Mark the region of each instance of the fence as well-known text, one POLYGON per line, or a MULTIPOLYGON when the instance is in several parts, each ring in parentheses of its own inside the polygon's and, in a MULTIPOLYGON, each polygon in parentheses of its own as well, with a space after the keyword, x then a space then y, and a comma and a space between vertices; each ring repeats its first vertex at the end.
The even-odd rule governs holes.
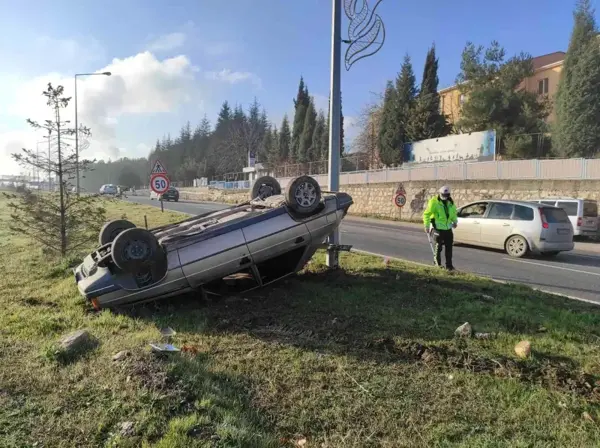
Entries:
MULTIPOLYGON (((410 165, 406 164, 401 167, 358 171, 347 171, 342 169, 340 176, 340 185, 397 182, 440 180, 525 180, 532 179, 555 180, 600 180, 600 159, 545 159, 475 162, 454 162, 426 165, 416 164, 410 165)), ((237 182, 211 182, 211 187, 214 183, 218 188, 235 189, 250 188, 250 181, 239 181, 237 182)), ((310 174, 322 185, 327 185, 327 173, 317 174, 306 172, 301 174, 310 174)), ((296 175, 279 176, 274 172, 283 187, 296 175)))

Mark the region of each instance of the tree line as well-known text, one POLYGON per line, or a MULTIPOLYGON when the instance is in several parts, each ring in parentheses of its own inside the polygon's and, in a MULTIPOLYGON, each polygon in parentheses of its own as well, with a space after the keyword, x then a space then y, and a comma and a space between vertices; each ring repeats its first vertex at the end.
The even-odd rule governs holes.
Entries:
POLYGON ((396 81, 388 81, 382 100, 365 108, 360 121, 360 131, 355 143, 358 150, 367 155, 371 167, 379 165, 397 165, 404 161, 403 147, 406 143, 458 133, 478 132, 492 129, 496 130, 497 152, 504 158, 532 158, 550 155, 560 157, 596 157, 600 149, 600 42, 598 30, 589 0, 579 0, 574 11, 574 24, 567 53, 563 65, 557 92, 554 98, 524 89, 524 81, 534 75, 533 58, 526 52, 507 58, 505 49, 495 40, 486 48, 468 42, 462 52, 460 71, 455 81, 460 97, 464 99, 458 110, 459 118, 451 125, 442 110, 438 88, 438 61, 434 46, 427 53, 420 89, 416 87, 416 81, 410 57, 406 54, 396 81), (551 123, 547 120, 554 104, 555 118, 551 123))
MULTIPOLYGON (((285 114, 279 126, 270 121, 264 108, 255 99, 246 112, 240 104, 233 107, 227 100, 222 103, 214 127, 206 115, 193 130, 190 122, 186 123, 175 138, 168 134, 157 140, 148 158, 131 159, 125 158, 115 161, 94 163, 93 170, 87 173, 81 184, 89 191, 97 191, 103 183, 113 183, 126 186, 138 186, 147 184, 152 164, 158 159, 167 167, 172 181, 189 184, 196 178, 220 179, 229 175, 239 175, 248 164, 250 157, 274 170, 285 165, 297 165, 298 174, 305 171, 305 164, 328 159, 329 121, 327 111, 318 110, 305 82, 301 76, 296 96, 293 100, 294 114, 292 121, 285 114)), ((344 154, 343 112, 341 118, 341 138, 340 153, 344 154)))

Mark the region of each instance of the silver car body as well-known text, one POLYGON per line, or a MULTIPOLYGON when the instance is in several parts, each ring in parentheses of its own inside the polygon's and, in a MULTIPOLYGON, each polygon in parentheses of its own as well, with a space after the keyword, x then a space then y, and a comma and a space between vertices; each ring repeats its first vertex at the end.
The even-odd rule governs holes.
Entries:
POLYGON ((104 184, 106 185, 102 185, 99 191, 100 194, 107 195, 115 195, 118 193, 117 186, 113 184, 104 184))
POLYGON ((511 236, 519 235, 525 238, 531 251, 543 253, 548 252, 557 252, 574 250, 573 227, 564 210, 553 206, 522 201, 494 200, 482 200, 467 205, 458 209, 458 225, 454 232, 454 239, 456 243, 499 249, 505 249, 506 242, 511 236), (541 208, 545 214, 542 219, 541 208))
POLYGON ((87 256, 74 272, 79 292, 97 308, 125 305, 178 295, 196 289, 204 288, 209 283, 240 272, 249 272, 256 281, 255 287, 260 287, 301 270, 332 231, 338 228, 353 200, 345 193, 324 193, 318 210, 312 215, 305 217, 296 216, 287 208, 282 194, 198 216, 173 224, 150 230, 166 252, 168 264, 167 274, 157 282, 144 286, 132 275, 121 271, 111 262, 99 264, 99 260, 107 256, 102 246, 87 256))

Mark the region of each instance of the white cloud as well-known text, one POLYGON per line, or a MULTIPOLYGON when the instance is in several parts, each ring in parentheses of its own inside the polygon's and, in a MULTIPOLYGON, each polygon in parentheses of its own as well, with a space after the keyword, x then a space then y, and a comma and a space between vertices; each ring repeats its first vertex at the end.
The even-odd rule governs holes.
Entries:
POLYGON ((182 32, 174 32, 160 36, 149 44, 148 50, 155 52, 171 51, 181 47, 185 44, 186 40, 186 34, 182 32))
POLYGON ((44 61, 52 61, 53 66, 58 67, 75 63, 81 66, 100 61, 105 59, 105 50, 99 41, 91 37, 79 36, 75 39, 59 39, 46 36, 39 36, 33 40, 33 51, 44 61))
POLYGON ((233 71, 229 69, 224 69, 220 71, 210 71, 205 73, 206 79, 212 80, 235 84, 248 81, 260 88, 262 85, 262 81, 256 74, 249 72, 233 71))
MULTIPOLYGON (((121 117, 173 112, 183 104, 189 102, 198 91, 198 87, 194 82, 195 70, 187 56, 180 56, 160 60, 148 51, 123 59, 115 59, 107 66, 100 68, 97 72, 111 72, 112 76, 93 76, 77 78, 79 123, 87 126, 93 130, 89 148, 85 152, 85 158, 114 159, 123 156, 147 156, 147 147, 139 147, 126 148, 118 143, 117 125, 121 117)), ((49 110, 41 93, 45 90, 50 81, 54 86, 64 85, 66 97, 74 95, 74 81, 72 77, 66 78, 55 72, 13 85, 9 96, 2 99, 9 102, 5 110, 4 103, 1 112, 22 124, 27 117, 40 122, 48 118, 49 110)), ((0 153, 3 158, 1 172, 15 172, 14 164, 8 167, 4 162, 9 155, 22 146, 32 147, 39 136, 33 132, 25 130, 0 134, 0 153)), ((74 105, 72 100, 69 107, 64 113, 62 119, 71 121, 70 126, 74 126, 74 105)))

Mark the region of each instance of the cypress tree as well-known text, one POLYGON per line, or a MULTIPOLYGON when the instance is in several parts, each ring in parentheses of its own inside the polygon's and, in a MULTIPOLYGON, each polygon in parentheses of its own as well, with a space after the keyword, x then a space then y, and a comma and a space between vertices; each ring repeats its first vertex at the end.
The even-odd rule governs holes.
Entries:
POLYGON ((295 112, 292 130, 292 139, 290 149, 290 157, 291 161, 298 159, 298 153, 300 146, 301 137, 304 130, 304 122, 306 115, 306 113, 310 103, 310 98, 308 93, 308 89, 304 82, 303 78, 301 75, 296 99, 294 101, 295 112))
POLYGON ((381 117, 379 125, 378 142, 380 159, 383 164, 388 166, 398 163, 402 160, 399 148, 399 135, 397 123, 397 96, 396 91, 391 81, 388 81, 385 93, 381 117))
POLYGON ((304 128, 301 136, 299 148, 297 155, 298 162, 303 163, 311 161, 310 155, 313 150, 312 145, 316 122, 316 117, 317 115, 315 110, 314 103, 311 99, 306 110, 304 121, 304 128))
POLYGON ((326 130, 326 120, 323 111, 320 111, 317 118, 313 135, 312 144, 313 150, 311 154, 311 161, 318 161, 322 160, 326 158, 325 149, 323 146, 324 134, 326 130))
POLYGON ((290 148, 291 142, 291 134, 288 117, 284 115, 281 125, 279 133, 279 138, 278 143, 279 147, 278 151, 281 161, 287 161, 289 157, 290 148))
POLYGON ((412 113, 414 109, 415 101, 417 93, 415 76, 413 70, 411 61, 409 56, 405 55, 400 74, 397 76, 395 89, 396 93, 396 115, 395 119, 396 123, 396 143, 399 147, 404 143, 412 141, 412 136, 407 134, 408 124, 412 113))
POLYGON ((600 149, 600 43, 597 26, 594 17, 594 13, 589 0, 579 0, 574 13, 574 25, 563 67, 556 97, 556 123, 552 134, 553 151, 560 156, 569 157, 593 157, 600 149))

